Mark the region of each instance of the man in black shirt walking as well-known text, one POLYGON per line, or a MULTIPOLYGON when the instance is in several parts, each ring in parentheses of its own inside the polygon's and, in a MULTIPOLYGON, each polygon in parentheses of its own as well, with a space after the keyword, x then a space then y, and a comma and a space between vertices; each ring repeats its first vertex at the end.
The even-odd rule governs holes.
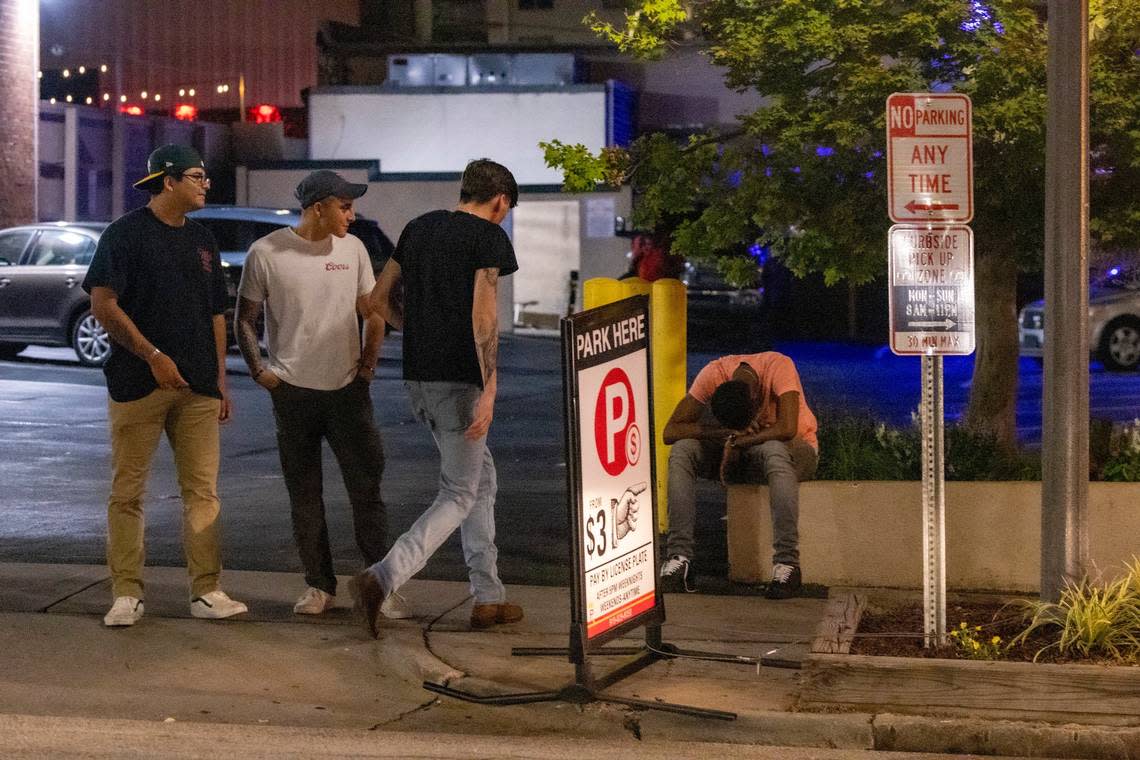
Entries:
POLYGON ((474 629, 521 620, 523 609, 505 601, 505 590, 498 576, 494 518, 497 473, 485 439, 492 420, 497 387, 497 281, 518 269, 511 241, 500 225, 519 198, 516 180, 505 167, 487 159, 470 162, 463 175, 459 204, 455 211, 438 210, 416 218, 404 228, 395 252, 383 270, 372 295, 372 306, 392 325, 404 331, 403 356, 404 377, 416 416, 430 428, 441 454, 440 489, 434 501, 380 562, 358 575, 353 583, 358 609, 373 636, 377 635, 377 618, 386 599, 424 566, 429 558, 458 526, 475 603, 470 620, 474 629))
POLYGON ((112 338, 112 352, 104 368, 110 397, 108 414, 112 448, 112 482, 108 508, 108 556, 114 602, 104 621, 107 626, 132 626, 143 614, 144 524, 142 502, 151 460, 164 430, 174 453, 183 502, 183 537, 191 583, 191 615, 201 618, 223 618, 248 611, 245 605, 229 598, 218 586, 221 567, 217 522, 219 507, 216 485, 219 462, 219 425, 231 417, 225 372, 227 291, 217 246, 210 232, 184 215, 203 206, 209 182, 201 157, 190 147, 168 144, 154 151, 148 159, 148 175, 134 185, 151 193, 150 203, 117 219, 104 231, 83 285, 92 298, 92 311, 112 338))

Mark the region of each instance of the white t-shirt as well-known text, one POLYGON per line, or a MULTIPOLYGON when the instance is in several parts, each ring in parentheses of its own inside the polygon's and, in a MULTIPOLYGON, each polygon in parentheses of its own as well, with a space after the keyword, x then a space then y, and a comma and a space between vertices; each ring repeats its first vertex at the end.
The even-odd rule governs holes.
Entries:
POLYGON ((287 227, 269 234, 253 243, 246 258, 239 288, 239 296, 264 304, 269 369, 290 385, 319 390, 336 390, 353 381, 361 352, 361 336, 356 307, 357 298, 370 293, 375 283, 371 263, 363 243, 350 233, 341 239, 331 235, 320 242, 309 242, 287 227))

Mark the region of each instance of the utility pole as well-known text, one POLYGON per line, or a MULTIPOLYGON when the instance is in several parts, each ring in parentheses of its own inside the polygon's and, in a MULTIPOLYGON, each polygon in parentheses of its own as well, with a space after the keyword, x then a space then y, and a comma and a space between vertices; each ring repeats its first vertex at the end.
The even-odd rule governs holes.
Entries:
POLYGON ((1069 0, 1048 0, 1048 40, 1045 231, 1045 343, 1042 452, 1041 599, 1057 602, 1066 580, 1079 581, 1086 575, 1089 554, 1087 526, 1089 409, 1088 282, 1088 224, 1089 202, 1088 165, 1089 135, 1088 83, 1088 2, 1069 0))

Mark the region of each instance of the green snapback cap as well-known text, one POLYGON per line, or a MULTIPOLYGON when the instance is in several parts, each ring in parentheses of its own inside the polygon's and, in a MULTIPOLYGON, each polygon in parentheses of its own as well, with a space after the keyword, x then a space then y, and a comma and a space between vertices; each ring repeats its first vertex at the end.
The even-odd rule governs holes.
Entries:
POLYGON ((189 146, 173 144, 168 144, 155 149, 148 158, 147 165, 148 174, 133 184, 134 188, 147 189, 165 176, 178 175, 191 168, 205 168, 204 162, 196 150, 189 146))

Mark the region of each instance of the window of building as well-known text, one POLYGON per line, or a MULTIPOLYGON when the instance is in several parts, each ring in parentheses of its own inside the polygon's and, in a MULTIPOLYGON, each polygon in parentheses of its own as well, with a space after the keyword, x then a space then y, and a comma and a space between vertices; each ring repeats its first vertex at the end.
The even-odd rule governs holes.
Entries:
POLYGON ((553 9, 553 0, 518 0, 518 6, 519 10, 549 10, 553 9))

